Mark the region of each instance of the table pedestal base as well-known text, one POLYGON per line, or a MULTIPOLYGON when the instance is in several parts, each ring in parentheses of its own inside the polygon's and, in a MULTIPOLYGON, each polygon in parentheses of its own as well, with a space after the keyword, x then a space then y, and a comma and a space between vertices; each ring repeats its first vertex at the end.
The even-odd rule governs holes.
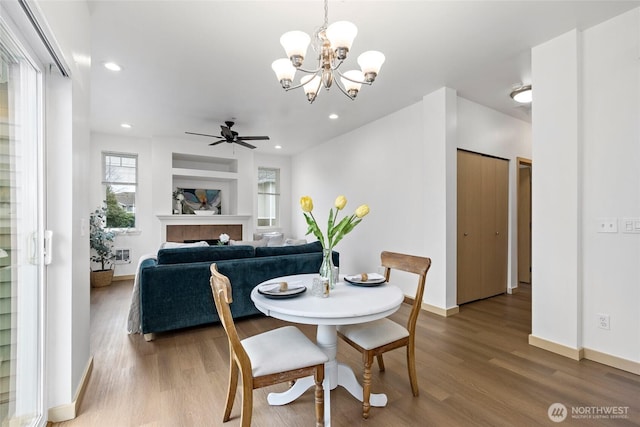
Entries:
MULTIPOLYGON (((325 427, 330 427, 331 423, 330 416, 330 390, 334 389, 338 386, 342 386, 357 399, 362 403, 363 397, 363 389, 357 380, 353 370, 347 365, 342 363, 338 363, 336 359, 337 349, 337 329, 335 325, 322 325, 318 325, 316 336, 316 343, 327 355, 329 360, 325 365, 325 379, 323 383, 324 391, 325 423, 325 427)), ((314 376, 310 376, 297 380, 289 390, 281 393, 269 393, 267 399, 269 404, 277 406, 287 404, 295 400, 311 387, 315 387, 314 376)), ((372 394, 370 396, 370 405, 376 407, 384 407, 387 403, 387 396, 384 394, 372 394)))

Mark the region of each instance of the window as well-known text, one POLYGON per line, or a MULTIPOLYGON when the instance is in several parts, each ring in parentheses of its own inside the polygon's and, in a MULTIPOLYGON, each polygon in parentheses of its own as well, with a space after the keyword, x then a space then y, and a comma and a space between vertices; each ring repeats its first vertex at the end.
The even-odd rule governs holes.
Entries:
POLYGON ((258 227, 278 226, 279 218, 279 200, 280 196, 279 187, 279 169, 258 168, 258 227))
POLYGON ((107 212, 107 228, 130 228, 135 227, 135 199, 137 184, 137 155, 131 154, 107 153, 103 153, 103 184, 105 187, 105 196, 107 212))

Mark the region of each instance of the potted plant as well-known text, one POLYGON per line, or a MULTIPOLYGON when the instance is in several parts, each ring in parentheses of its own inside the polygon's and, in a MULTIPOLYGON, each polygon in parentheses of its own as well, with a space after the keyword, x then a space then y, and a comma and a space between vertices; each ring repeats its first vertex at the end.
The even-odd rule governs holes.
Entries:
POLYGON ((113 278, 113 260, 115 256, 113 249, 113 245, 115 233, 105 230, 106 218, 106 207, 102 206, 101 208, 95 210, 90 216, 90 246, 92 253, 90 259, 93 263, 100 264, 101 269, 97 270, 91 268, 90 281, 92 287, 100 287, 110 285, 113 278))

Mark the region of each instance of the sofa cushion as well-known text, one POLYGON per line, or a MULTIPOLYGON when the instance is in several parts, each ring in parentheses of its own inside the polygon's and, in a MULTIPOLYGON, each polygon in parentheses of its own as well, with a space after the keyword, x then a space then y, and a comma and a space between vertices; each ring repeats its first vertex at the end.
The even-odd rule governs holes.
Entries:
POLYGON ((209 243, 205 241, 199 241, 197 242, 187 242, 183 243, 179 242, 163 242, 160 247, 160 249, 171 249, 189 247, 205 247, 209 246, 209 243))
POLYGON ((256 248, 255 256, 258 257, 273 256, 286 255, 307 253, 318 252, 322 252, 322 244, 318 241, 301 245, 290 246, 270 247, 260 247, 256 248))
POLYGON ((264 232, 260 233, 253 233, 254 240, 259 241, 265 241, 265 245, 270 247, 275 246, 282 246, 284 243, 284 234, 281 232, 264 232))
POLYGON ((205 247, 190 247, 167 249, 162 249, 158 251, 157 259, 159 265, 188 263, 201 262, 210 262, 224 260, 246 258, 250 258, 255 256, 255 249, 251 246, 209 246, 205 247))
POLYGON ((267 242, 266 240, 245 241, 239 240, 230 240, 229 243, 230 246, 251 246, 255 248, 260 247, 266 246, 267 242))

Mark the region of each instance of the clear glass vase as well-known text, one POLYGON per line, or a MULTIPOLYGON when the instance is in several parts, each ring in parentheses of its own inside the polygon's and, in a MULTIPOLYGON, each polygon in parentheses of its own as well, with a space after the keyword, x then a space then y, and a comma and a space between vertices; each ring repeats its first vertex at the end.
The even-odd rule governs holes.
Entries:
POLYGON ((334 289, 335 285, 335 278, 333 273, 334 267, 332 257, 332 248, 323 249, 323 261, 319 270, 319 274, 322 279, 327 279, 329 282, 330 289, 334 289))

